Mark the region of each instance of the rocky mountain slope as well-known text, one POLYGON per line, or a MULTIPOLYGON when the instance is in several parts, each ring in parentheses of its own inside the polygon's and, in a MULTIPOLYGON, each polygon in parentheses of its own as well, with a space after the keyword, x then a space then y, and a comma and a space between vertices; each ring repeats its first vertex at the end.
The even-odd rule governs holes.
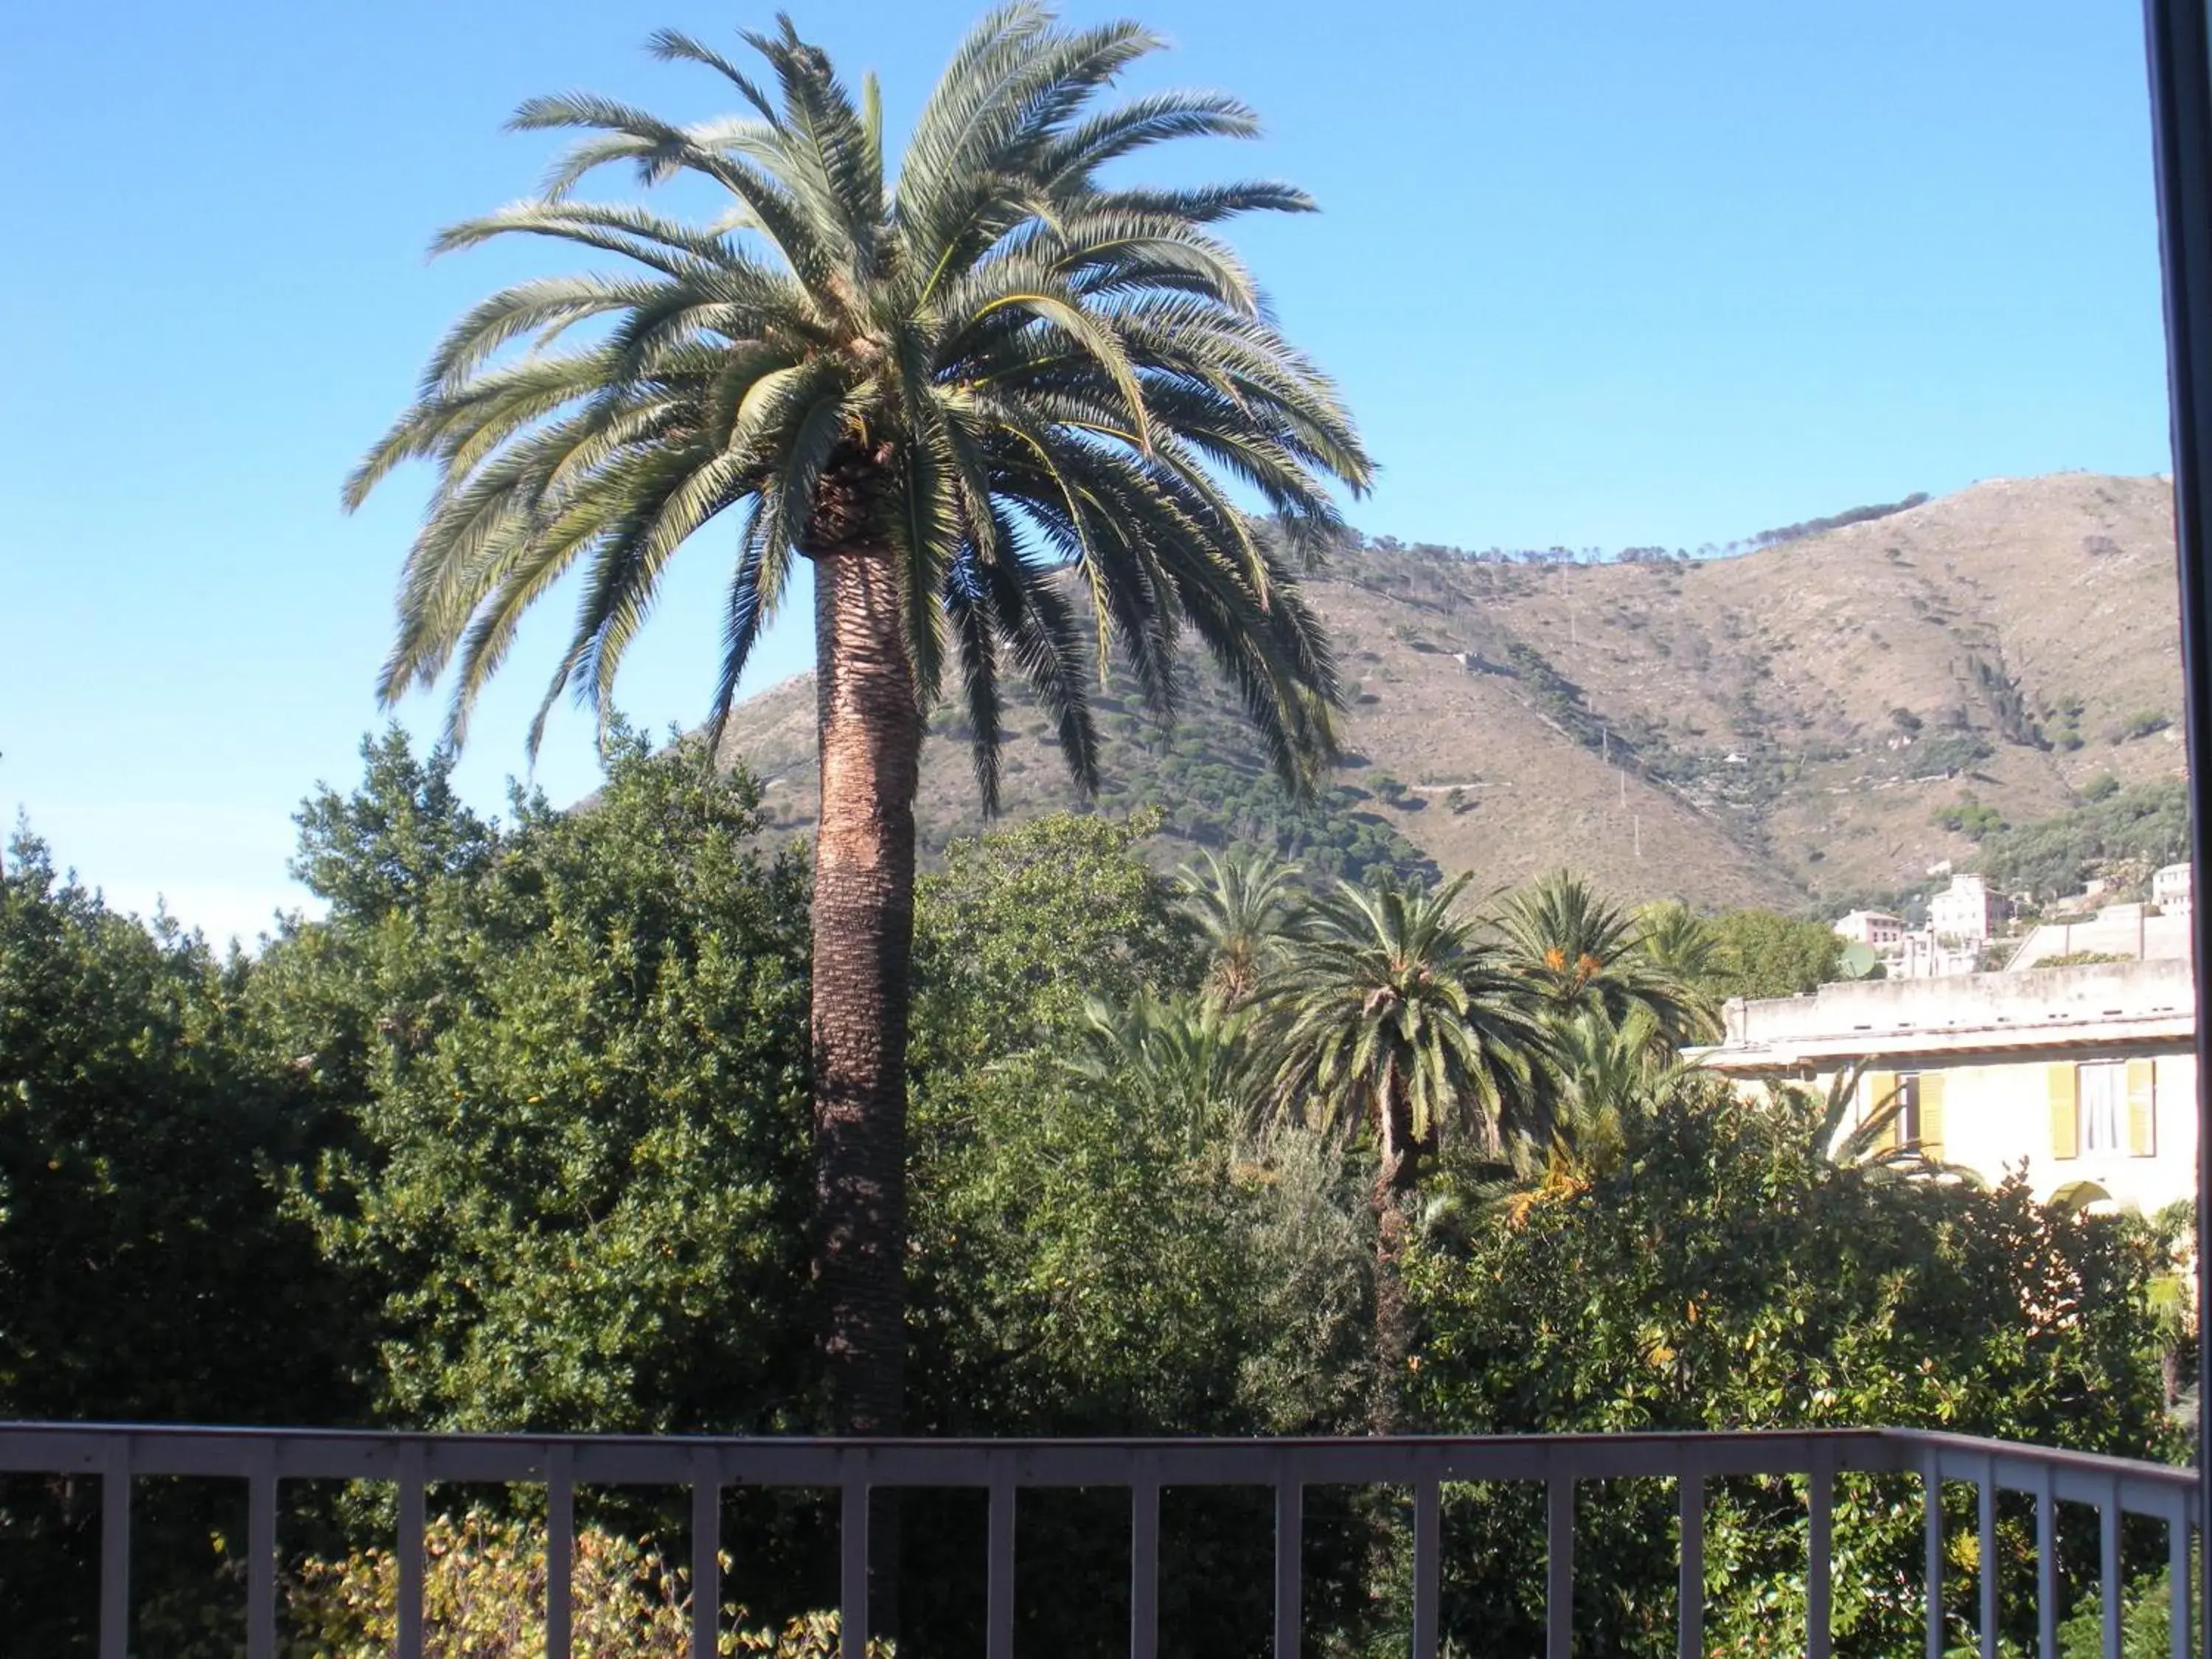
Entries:
MULTIPOLYGON (((2179 677, 2169 487, 2162 479, 2073 475, 1988 482, 1907 510, 1734 558, 1576 563, 1470 558, 1449 550, 1370 546, 1341 553, 1309 589, 1336 635, 1352 692, 1345 761, 1326 799, 1297 809, 1275 792, 1218 690, 1198 674, 1185 718, 1162 734, 1121 695, 1107 696, 1108 811, 1155 803, 1168 815, 1166 851, 1266 836, 1324 869, 1428 861, 1492 888, 1567 864, 1626 897, 1680 896, 1700 905, 1830 906, 1923 881, 1933 863, 1970 859, 1974 823, 2030 821, 2064 809, 2103 774, 2132 783, 2181 771, 2179 677)), ((811 680, 802 676, 750 699, 734 714, 724 750, 762 775, 780 828, 805 830, 814 812, 811 680)), ((959 720, 946 709, 926 757, 920 818, 928 847, 981 827, 959 720)), ((1041 717, 1019 719, 1006 763, 1006 809, 1015 818, 1076 802, 1041 717)))

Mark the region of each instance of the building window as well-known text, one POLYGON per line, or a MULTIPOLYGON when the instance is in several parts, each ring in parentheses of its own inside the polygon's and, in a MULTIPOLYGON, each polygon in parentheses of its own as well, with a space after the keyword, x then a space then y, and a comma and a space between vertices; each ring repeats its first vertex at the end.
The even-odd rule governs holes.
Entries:
POLYGON ((1898 1076, 1895 1085, 1894 1102, 1897 1110, 1892 1135, 1893 1144, 1908 1146, 1919 1145, 1923 1138, 1921 1119, 1922 1081, 1920 1073, 1902 1073, 1898 1076))
POLYGON ((2077 1087, 2082 1149, 2090 1152, 2117 1152, 2125 1149, 2128 1105, 2127 1066, 2124 1061, 2081 1063, 2077 1068, 2077 1087))

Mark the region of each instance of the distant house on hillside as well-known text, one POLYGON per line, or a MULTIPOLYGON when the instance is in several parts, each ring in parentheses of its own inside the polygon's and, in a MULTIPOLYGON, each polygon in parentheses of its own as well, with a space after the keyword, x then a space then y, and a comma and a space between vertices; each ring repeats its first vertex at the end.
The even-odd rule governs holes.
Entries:
POLYGON ((2151 881, 2151 901, 2166 914, 2189 915, 2192 903, 2192 876, 2191 864, 2182 862, 2163 867, 2154 872, 2151 881))
POLYGON ((2007 910, 2003 898, 1990 894, 1980 876, 1954 876, 1950 889, 1931 900, 1929 925, 1917 929, 1908 928, 1902 917, 1886 912, 1854 909, 1831 925, 1840 938, 1873 949, 1887 979, 1922 979, 1969 975, 1979 969, 1983 946, 2007 910))
POLYGON ((1691 1053, 1697 1062, 1747 1081, 1792 1079, 1824 1090, 1844 1071, 1863 1065, 1852 1109, 1856 1124, 1894 1097, 1902 1102, 1893 1138, 1995 1182, 2021 1165, 2037 1197, 2136 1207, 2147 1212, 2194 1194, 2197 1146, 2193 982, 2187 961, 2158 960, 1946 978, 1829 984, 1810 996, 1728 1003, 1723 1042, 1691 1053))
POLYGON ((1929 902, 1929 927, 1939 937, 1978 945, 1989 939, 2008 915, 2008 904, 2002 896, 1990 890, 1982 875, 1962 873, 1953 876, 1948 888, 1933 896, 1929 902))
POLYGON ((1863 944, 1875 950, 1878 955, 1886 954, 1899 945, 1906 931, 1903 919, 1893 914, 1869 910, 1852 910, 1833 923, 1833 932, 1848 942, 1863 944))

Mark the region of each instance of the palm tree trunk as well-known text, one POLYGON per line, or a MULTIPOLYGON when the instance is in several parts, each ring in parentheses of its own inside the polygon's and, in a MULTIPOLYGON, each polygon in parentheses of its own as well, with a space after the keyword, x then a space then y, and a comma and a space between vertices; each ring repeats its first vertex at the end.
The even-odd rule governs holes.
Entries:
POLYGON ((846 547, 815 556, 821 815, 816 843, 812 922, 811 1027, 816 1171, 815 1278, 823 1309, 823 1350, 834 1426, 848 1434, 893 1434, 901 1427, 904 1350, 906 1057, 915 862, 915 799, 922 729, 908 654, 899 567, 878 549, 846 547))
POLYGON ((1413 1135, 1410 1109, 1395 1086, 1395 1075, 1387 1078, 1378 1123, 1379 1164, 1370 1195, 1376 1218, 1374 1346, 1376 1370, 1370 1407, 1370 1426, 1376 1434, 1395 1433, 1399 1421, 1399 1397, 1411 1348, 1401 1263, 1410 1224, 1407 1204, 1418 1182, 1418 1149, 1413 1135))

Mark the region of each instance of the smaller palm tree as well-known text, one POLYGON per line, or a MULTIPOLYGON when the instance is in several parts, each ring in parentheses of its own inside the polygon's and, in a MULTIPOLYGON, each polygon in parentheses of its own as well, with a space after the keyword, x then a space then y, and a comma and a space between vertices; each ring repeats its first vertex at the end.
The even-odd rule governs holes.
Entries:
POLYGON ((1645 945, 1645 931, 1634 916, 1601 898, 1583 878, 1563 870, 1547 875, 1505 899, 1496 918, 1508 961, 1538 989, 1550 1018, 1562 1024, 1592 1012, 1619 1028, 1638 1007, 1649 1012, 1655 1037, 1668 1048, 1676 1048, 1712 1031, 1711 1000, 1699 988, 1682 979, 1645 945))
POLYGON ((1632 1129, 1669 1105, 1718 1083, 1716 1077, 1678 1059, 1667 1046, 1650 1010, 1638 1006, 1618 1024, 1589 1010, 1554 1029, 1553 1090, 1546 1133, 1522 1138, 1509 1146, 1506 1166, 1477 1189, 1480 1200, 1519 1225, 1536 1203, 1577 1195, 1618 1172, 1627 1155, 1632 1129))
POLYGON ((1679 987, 1701 994, 1709 1000, 1726 974, 1719 941, 1705 921, 1686 903, 1670 899, 1641 906, 1634 912, 1640 948, 1654 964, 1679 987))
POLYGON ((1302 923, 1308 900, 1297 884, 1299 869, 1264 849, 1242 848, 1223 858, 1204 852, 1202 870, 1186 864, 1177 872, 1182 889, 1180 911, 1196 930, 1207 957, 1205 994, 1224 1007, 1240 1006, 1252 994, 1302 923))
POLYGON ((1510 969, 1454 911, 1468 878, 1463 876, 1435 890, 1387 879, 1370 888, 1344 883, 1314 907, 1308 927, 1286 945, 1283 966, 1261 984, 1256 1000, 1269 1018, 1275 1064, 1267 1100, 1273 1115, 1354 1138, 1370 1133, 1378 1159, 1370 1195, 1376 1219, 1376 1395, 1372 1419, 1379 1432, 1394 1426, 1397 1383, 1404 1370, 1409 1340, 1399 1267, 1410 1226, 1406 1205, 1417 1190, 1421 1168, 1449 1129, 1471 1131, 1495 1155, 1509 1133, 1532 1132, 1543 1096, 1537 1080, 1550 1045, 1527 981, 1510 969))
POLYGON ((1893 1133, 1907 1103, 1900 1087, 1875 1103, 1856 1124, 1850 1123, 1868 1064, 1860 1061, 1843 1068, 1820 1093, 1802 1083, 1775 1082, 1767 1085, 1768 1099, 1776 1108, 1796 1112, 1808 1123, 1814 1161, 1833 1173, 1852 1169, 1877 1182, 1937 1179, 1977 1188, 1987 1185, 1981 1175, 1972 1168, 1930 1157, 1919 1145, 1898 1141, 1893 1133))
POLYGON ((1102 1090, 1117 1091, 1133 1102, 1152 1123, 1195 1158, 1231 1137, 1248 1114, 1249 1030, 1254 1016, 1249 1009, 1229 1009, 1209 999, 1182 996, 1162 1000, 1146 991, 1123 1006, 1093 998, 1086 1002, 1077 1035, 1079 1048, 1060 1062, 1069 1075, 1102 1090))

